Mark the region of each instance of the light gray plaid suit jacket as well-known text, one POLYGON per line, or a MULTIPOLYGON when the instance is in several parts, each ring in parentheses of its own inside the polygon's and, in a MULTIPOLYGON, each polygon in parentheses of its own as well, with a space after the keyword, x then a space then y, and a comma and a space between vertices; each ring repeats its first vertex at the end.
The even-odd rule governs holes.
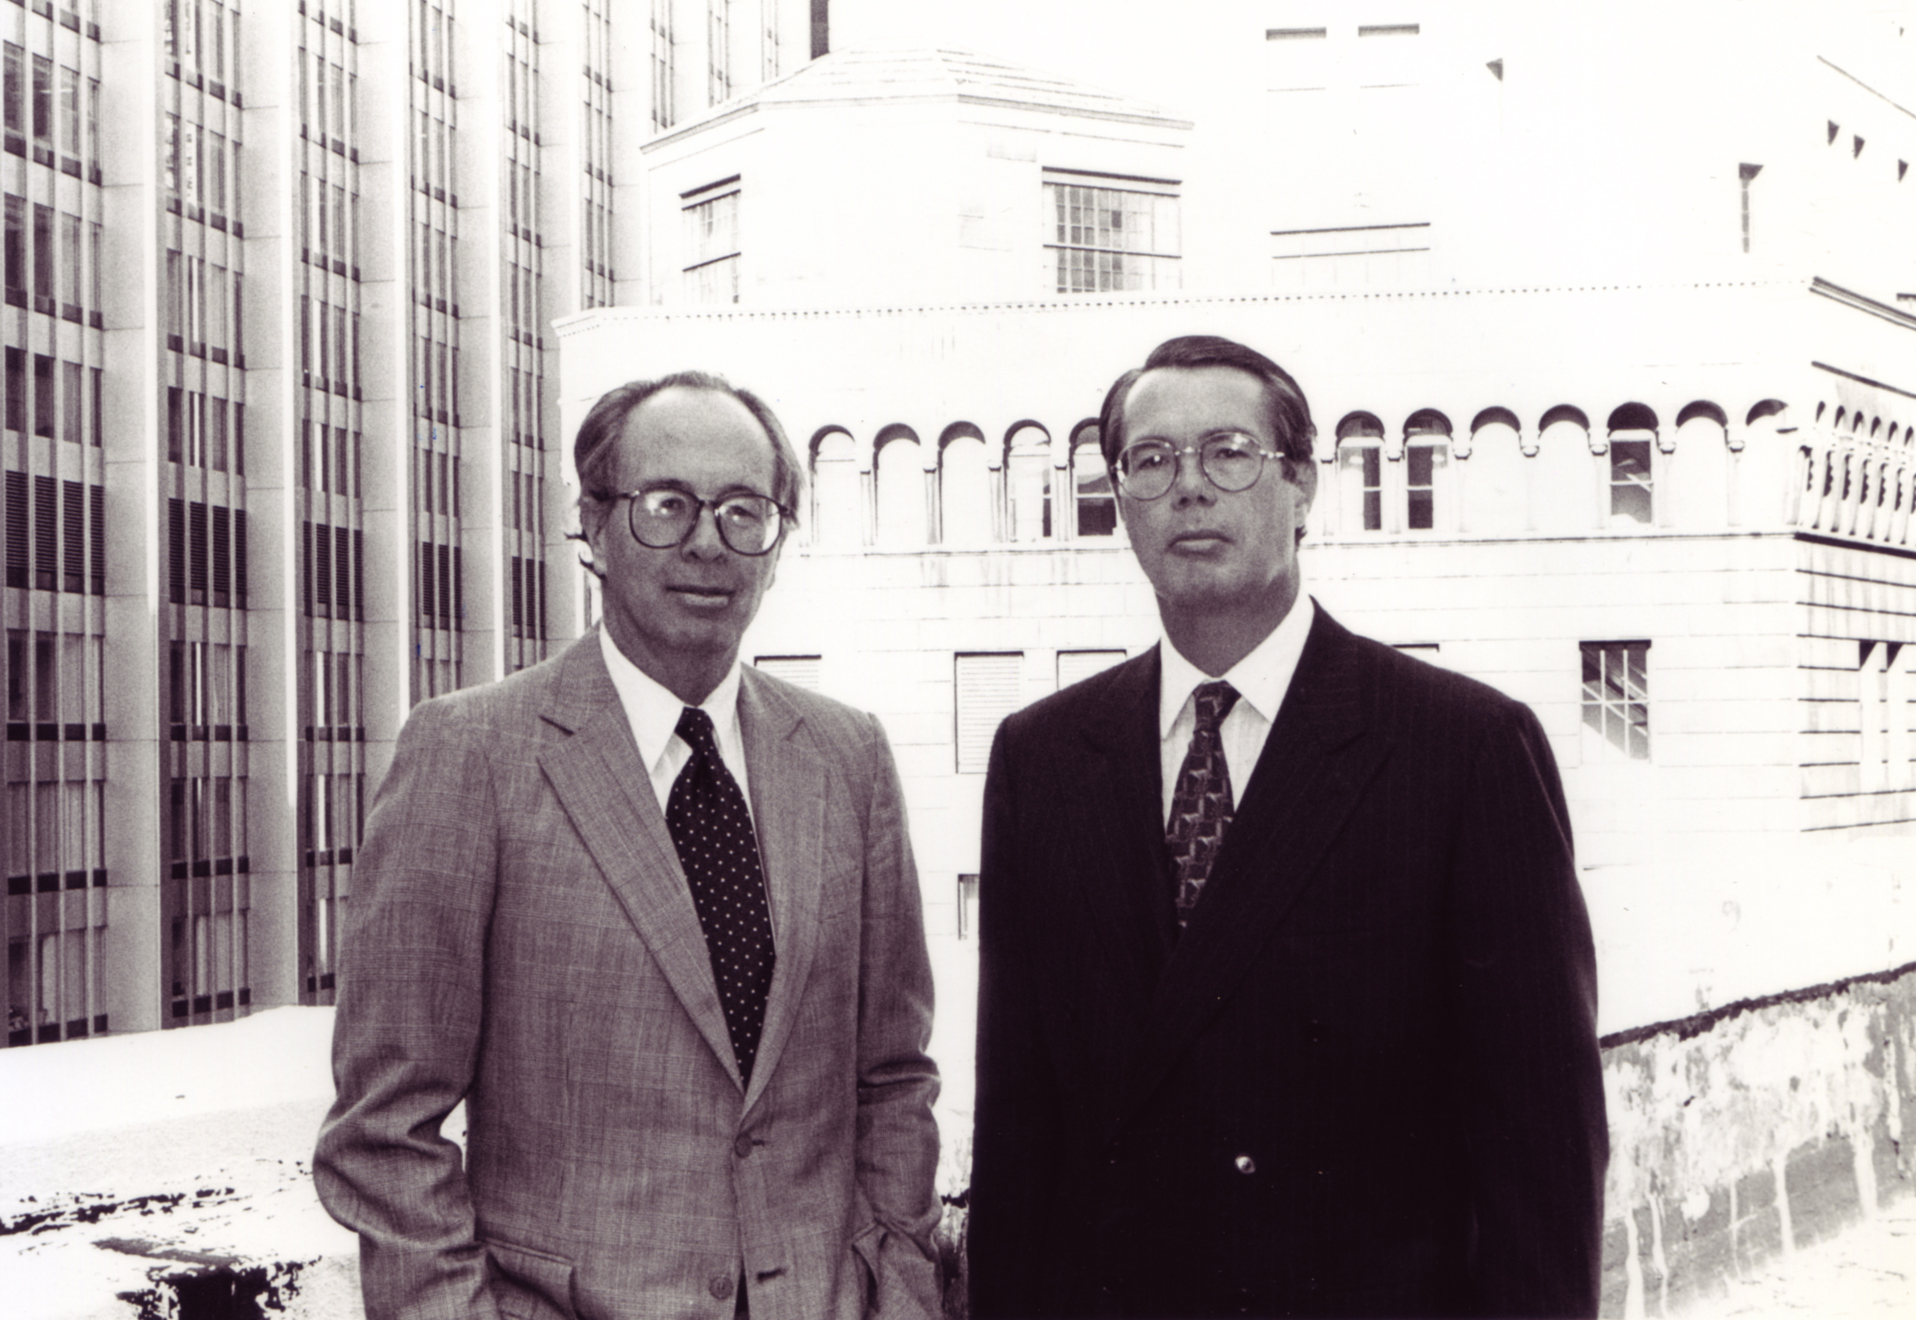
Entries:
POLYGON ((876 719, 746 668, 739 702, 749 784, 775 923, 777 962, 751 1086, 740 1084, 698 916, 594 634, 559 656, 506 680, 421 704, 408 721, 366 829, 343 938, 334 1055, 338 1097, 320 1135, 314 1172, 328 1211, 360 1234, 363 1291, 369 1320, 486 1317, 731 1317, 742 1273, 755 1320, 936 1314, 934 1065, 926 1054, 933 1000, 919 895, 895 766, 876 719), (441 1121, 463 1098, 470 1127, 466 1157, 439 1135, 441 1121))

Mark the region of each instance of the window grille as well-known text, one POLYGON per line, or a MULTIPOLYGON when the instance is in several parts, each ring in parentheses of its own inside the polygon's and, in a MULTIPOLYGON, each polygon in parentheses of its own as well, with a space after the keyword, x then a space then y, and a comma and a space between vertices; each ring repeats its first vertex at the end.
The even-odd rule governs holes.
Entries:
POLYGON ((1154 192, 1049 180, 1044 183, 1048 233, 1047 250, 1052 253, 1053 285, 1057 293, 1122 291, 1176 288, 1179 284, 1179 197, 1173 192, 1154 192))
POLYGON ((1019 692, 1023 653, 977 653, 955 655, 955 769, 961 773, 981 773, 987 768, 990 748, 1000 721, 1021 706, 1019 692))
POLYGON ((1648 641, 1581 642, 1583 722, 1586 730, 1586 744, 1607 752, 1614 759, 1647 760, 1650 754, 1647 670, 1648 641))

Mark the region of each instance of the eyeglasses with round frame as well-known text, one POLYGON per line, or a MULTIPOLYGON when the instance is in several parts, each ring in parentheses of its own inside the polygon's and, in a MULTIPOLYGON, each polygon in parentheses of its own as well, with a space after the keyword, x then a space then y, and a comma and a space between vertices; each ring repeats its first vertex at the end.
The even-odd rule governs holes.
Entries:
POLYGON ((1129 445, 1118 455, 1114 468, 1120 490, 1131 498, 1146 501, 1163 497, 1173 486, 1181 474, 1183 455, 1196 453, 1200 471, 1211 485, 1230 494, 1247 490, 1256 484, 1268 459, 1290 462, 1288 455, 1266 448, 1256 436, 1238 430, 1214 432, 1195 444, 1176 445, 1164 439, 1144 439, 1129 445))
POLYGON ((768 496, 739 492, 710 500, 702 499, 682 489, 666 486, 616 494, 610 501, 628 500, 627 527, 638 544, 655 549, 672 549, 682 545, 693 535, 703 510, 711 508, 716 529, 724 544, 735 553, 750 557, 764 556, 777 546, 792 511, 768 496))

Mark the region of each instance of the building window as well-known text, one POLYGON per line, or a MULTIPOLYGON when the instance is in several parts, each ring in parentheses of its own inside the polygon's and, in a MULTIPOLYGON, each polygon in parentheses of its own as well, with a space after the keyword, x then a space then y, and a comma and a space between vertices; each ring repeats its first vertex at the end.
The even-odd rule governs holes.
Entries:
POLYGON ((1414 414, 1406 424, 1405 474, 1406 478, 1406 528, 1410 530, 1428 530, 1436 527, 1438 474, 1448 463, 1451 428, 1447 418, 1435 411, 1426 409, 1414 414))
POLYGON ((1176 181, 1122 178, 1123 186, 1101 185, 1090 180, 1120 178, 1070 171, 1048 171, 1044 182, 1047 243, 1055 292, 1064 293, 1165 289, 1179 287, 1180 232, 1176 181))
POLYGON ((730 50, 730 0, 708 0, 708 105, 717 105, 731 97, 732 89, 730 50))
POLYGON ((1108 469, 1105 464, 1097 428, 1093 427, 1081 431, 1072 449, 1072 481, 1075 503, 1075 533, 1079 538, 1115 535, 1117 525, 1116 503, 1108 469))
POLYGON ((1581 642, 1582 706, 1586 759, 1649 760, 1647 665, 1648 641, 1581 642))
POLYGON ((1019 698, 1020 675, 1023 659, 1022 653, 961 653, 955 656, 955 770, 960 773, 982 773, 986 770, 993 738, 1001 721, 1021 706, 1019 698))
POLYGON ((1611 499, 1610 510, 1612 520, 1648 524, 1652 519, 1652 493, 1651 442, 1647 439, 1612 439, 1609 446, 1611 499))
POLYGON ((1346 416, 1337 426, 1339 482, 1343 531, 1377 531, 1382 529, 1382 422, 1367 412, 1346 416))
POLYGON ((1011 438, 1007 463, 1007 492, 1011 539, 1020 542, 1032 542, 1049 538, 1052 533, 1050 500, 1052 472, 1049 435, 1039 426, 1029 423, 1017 430, 1011 438))
POLYGON ((670 127, 676 122, 675 95, 675 38, 673 20, 673 0, 651 0, 651 37, 652 127, 655 133, 670 127))
POLYGON ((736 304, 739 300, 740 283, 739 218, 739 192, 737 176, 686 195, 690 198, 684 208, 686 264, 684 270, 686 300, 696 305, 736 304), (711 196, 713 189, 726 189, 730 189, 711 196))

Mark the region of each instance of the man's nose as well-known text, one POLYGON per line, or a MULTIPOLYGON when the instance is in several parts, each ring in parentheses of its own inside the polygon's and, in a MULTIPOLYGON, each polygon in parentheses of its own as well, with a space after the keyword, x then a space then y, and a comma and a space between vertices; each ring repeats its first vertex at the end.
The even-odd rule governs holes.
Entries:
POLYGON ((719 532, 716 508, 705 504, 696 511, 693 526, 680 548, 682 553, 698 559, 712 559, 724 555, 729 550, 719 532))
POLYGON ((1215 490, 1202 472, 1201 452, 1195 447, 1178 452, 1177 465, 1171 496, 1177 505, 1181 506, 1194 501, 1211 502, 1215 496, 1215 490))

